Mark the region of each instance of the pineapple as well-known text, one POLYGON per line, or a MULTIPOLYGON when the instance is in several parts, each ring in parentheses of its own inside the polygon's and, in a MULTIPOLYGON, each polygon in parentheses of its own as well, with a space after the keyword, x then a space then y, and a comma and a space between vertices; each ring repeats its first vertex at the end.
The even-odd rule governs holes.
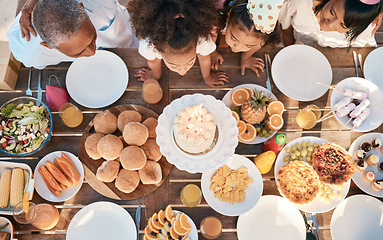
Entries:
POLYGON ((259 91, 259 92, 255 90, 255 92, 254 96, 252 96, 242 105, 241 110, 242 119, 247 123, 254 125, 255 124, 260 124, 264 119, 266 115, 268 102, 272 100, 270 97, 266 96, 265 95, 263 91, 259 91))

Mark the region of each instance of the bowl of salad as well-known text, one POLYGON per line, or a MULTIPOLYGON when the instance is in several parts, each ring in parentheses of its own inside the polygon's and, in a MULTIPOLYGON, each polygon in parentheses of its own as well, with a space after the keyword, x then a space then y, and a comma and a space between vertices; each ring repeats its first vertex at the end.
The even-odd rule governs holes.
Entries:
POLYGON ((44 103, 33 97, 23 97, 25 96, 12 99, 3 104, 0 108, 0 151, 13 156, 23 156, 33 154, 45 146, 50 139, 52 132, 52 115, 48 108, 44 103))

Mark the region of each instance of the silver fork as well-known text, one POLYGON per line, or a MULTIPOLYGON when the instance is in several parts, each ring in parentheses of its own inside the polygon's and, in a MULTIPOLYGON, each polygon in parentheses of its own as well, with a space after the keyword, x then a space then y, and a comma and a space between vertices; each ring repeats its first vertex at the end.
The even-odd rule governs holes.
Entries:
POLYGON ((308 213, 306 212, 305 214, 307 218, 308 223, 310 221, 312 221, 313 227, 317 228, 316 229, 317 239, 320 240, 321 240, 320 235, 319 228, 317 220, 317 218, 316 214, 308 213))
POLYGON ((39 70, 38 85, 38 89, 37 98, 41 103, 42 99, 42 95, 41 80, 42 70, 39 70))
POLYGON ((353 51, 353 57, 356 70, 356 77, 359 77, 358 68, 358 64, 357 55, 355 51, 353 51))
POLYGON ((32 70, 30 67, 29 76, 28 83, 28 87, 26 91, 26 95, 28 96, 32 96, 32 90, 30 89, 31 75, 32 70))
POLYGON ((266 82, 266 86, 269 91, 272 92, 270 79, 269 72, 269 65, 271 65, 271 63, 270 59, 269 54, 264 54, 265 59, 266 71, 267 78, 266 82))

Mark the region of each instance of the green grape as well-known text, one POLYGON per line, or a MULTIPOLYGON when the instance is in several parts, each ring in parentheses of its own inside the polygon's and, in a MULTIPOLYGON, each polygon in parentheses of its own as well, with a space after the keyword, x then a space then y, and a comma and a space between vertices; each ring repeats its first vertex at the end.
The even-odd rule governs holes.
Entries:
POLYGON ((263 129, 262 132, 263 135, 266 135, 267 134, 267 130, 263 129))
POLYGON ((295 159, 290 156, 290 159, 288 160, 293 161, 297 159, 295 159))
POLYGON ((288 162, 290 158, 288 157, 290 156, 285 156, 283 159, 284 162, 288 162))
POLYGON ((300 143, 296 143, 295 146, 297 149, 300 148, 300 143))
POLYGON ((256 127, 257 134, 258 133, 262 132, 261 131, 261 127, 257 126, 259 127, 256 127))
POLYGON ((299 151, 297 150, 293 153, 295 153, 295 155, 299 157, 301 155, 299 151))
POLYGON ((268 130, 268 134, 271 135, 275 132, 272 130, 268 130))
POLYGON ((301 157, 302 156, 306 156, 307 154, 307 150, 304 148, 300 150, 301 157))
POLYGON ((264 135, 261 130, 258 134, 259 137, 264 137, 264 135))
POLYGON ((302 142, 301 143, 301 147, 304 147, 302 148, 306 147, 306 142, 304 141, 302 142))
POLYGON ((307 151, 307 155, 305 156, 310 157, 311 157, 313 152, 307 151))
POLYGON ((312 146, 312 142, 310 141, 309 141, 305 144, 308 146, 312 146))
POLYGON ((267 133, 267 135, 266 133, 264 137, 267 138, 271 135, 267 133))
POLYGON ((286 153, 290 153, 291 152, 290 148, 286 148, 284 149, 286 153))
POLYGON ((315 147, 319 146, 319 143, 313 143, 313 147, 315 148, 315 147))
POLYGON ((313 152, 313 148, 314 147, 310 146, 307 148, 308 152, 313 152))
POLYGON ((309 164, 311 161, 311 157, 306 157, 306 160, 309 164))
POLYGON ((296 159, 297 157, 298 156, 294 153, 296 152, 293 152, 290 157, 293 159, 296 159))
POLYGON ((304 158, 303 156, 299 156, 298 158, 301 162, 302 160, 303 162, 304 158))
POLYGON ((293 145, 291 148, 292 153, 293 152, 297 150, 297 148, 293 145))

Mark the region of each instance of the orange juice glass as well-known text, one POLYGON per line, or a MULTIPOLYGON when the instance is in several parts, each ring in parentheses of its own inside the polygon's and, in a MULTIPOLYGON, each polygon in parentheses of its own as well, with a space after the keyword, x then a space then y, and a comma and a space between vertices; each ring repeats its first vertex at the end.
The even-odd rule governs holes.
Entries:
POLYGON ((302 128, 305 129, 310 129, 314 127, 319 119, 320 119, 321 113, 320 108, 315 105, 309 105, 299 111, 296 117, 297 124, 302 128))
POLYGON ((19 202, 15 207, 13 213, 14 219, 18 222, 22 224, 31 224, 35 227, 42 230, 47 230, 51 229, 56 226, 59 220, 59 213, 57 209, 54 205, 43 203, 37 205, 31 202, 26 202, 29 206, 27 212, 24 212, 23 207, 23 202, 19 202))
POLYGON ((201 201, 202 197, 202 194, 200 189, 197 185, 193 184, 187 184, 181 191, 180 196, 182 203, 188 207, 194 207, 198 205, 201 201))
POLYGON ((163 96, 163 92, 161 87, 158 81, 154 79, 149 79, 144 82, 142 92, 143 98, 147 103, 151 104, 155 104, 159 102, 162 98, 163 96))
POLYGON ((79 109, 74 105, 70 103, 65 103, 61 105, 59 109, 59 114, 64 124, 69 127, 73 128, 78 126, 82 123, 83 119, 83 115, 80 109, 79 109))
POLYGON ((201 234, 207 239, 214 239, 218 238, 221 235, 222 231, 222 225, 219 219, 218 218, 211 216, 207 216, 209 217, 205 217, 202 221, 200 227, 201 234))

